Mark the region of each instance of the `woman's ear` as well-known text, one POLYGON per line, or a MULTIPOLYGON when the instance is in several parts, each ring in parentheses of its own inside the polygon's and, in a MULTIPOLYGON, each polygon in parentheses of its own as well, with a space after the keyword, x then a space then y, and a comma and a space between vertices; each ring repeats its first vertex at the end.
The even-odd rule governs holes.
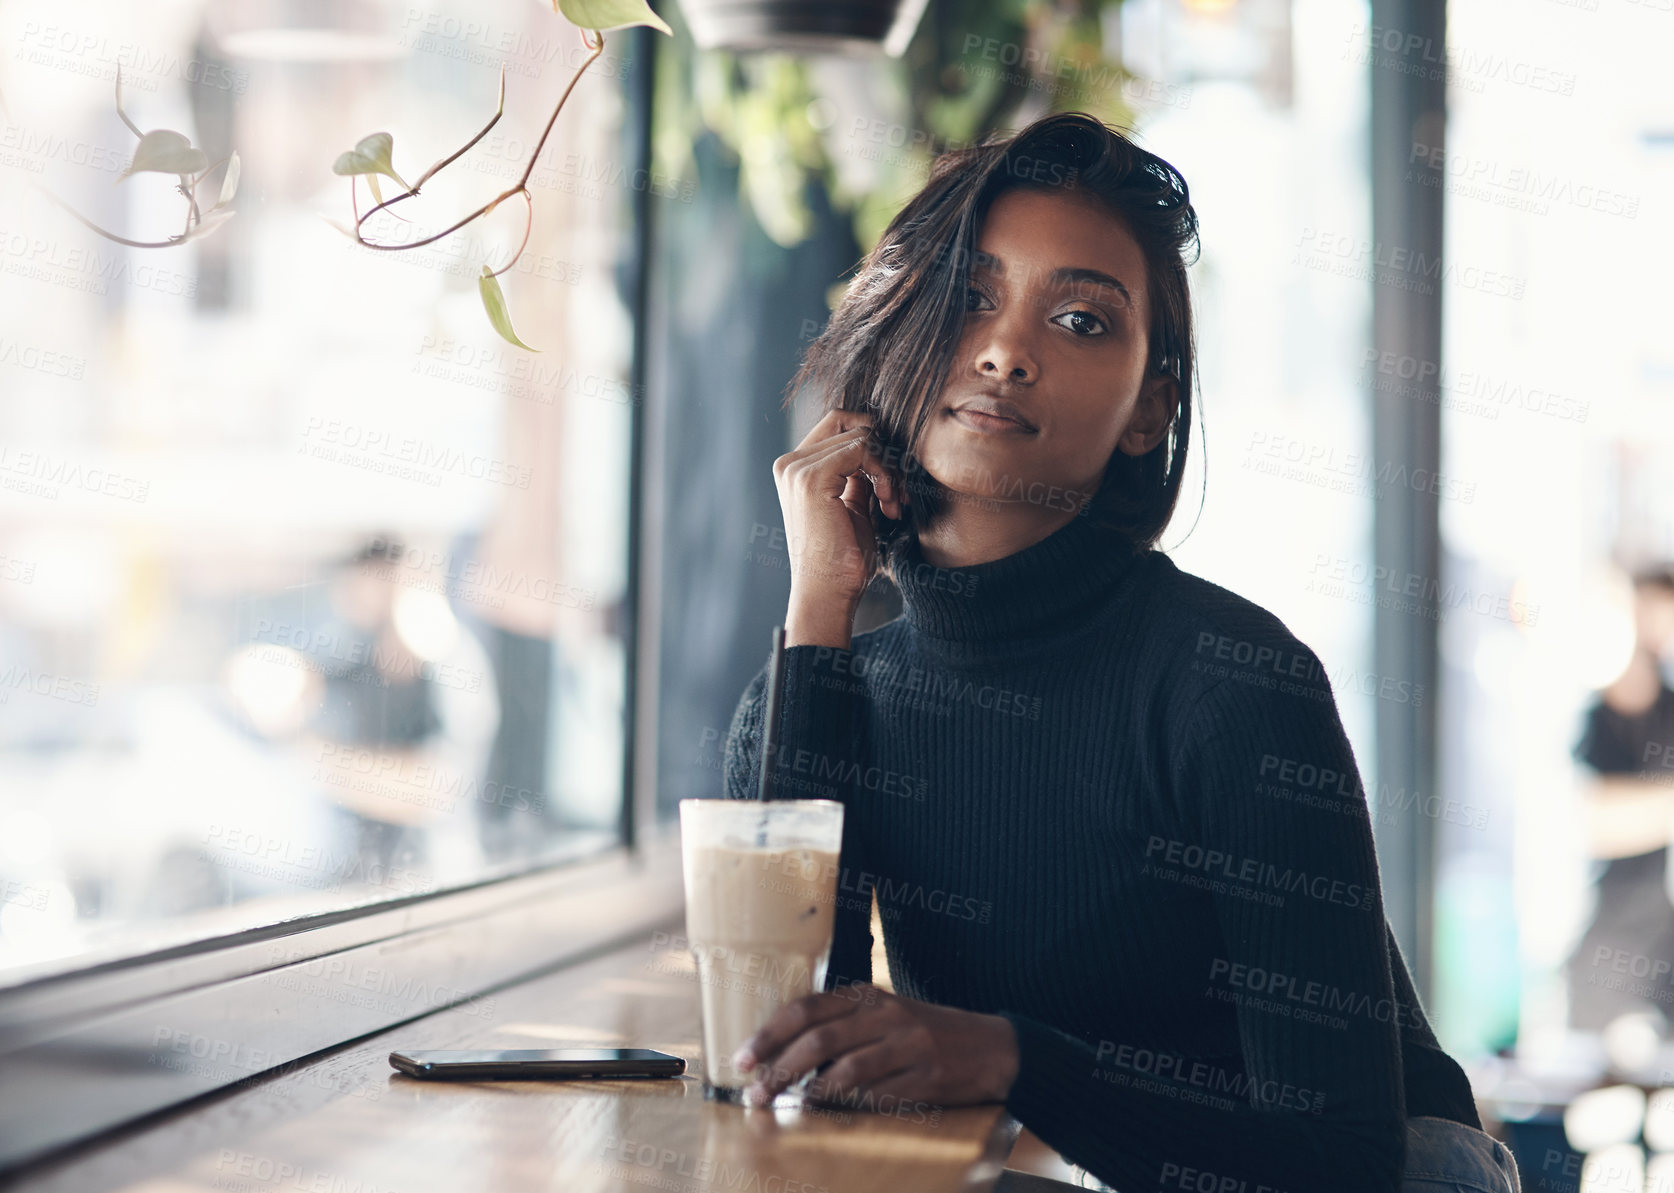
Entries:
POLYGON ((1170 373, 1160 372, 1147 376, 1142 385, 1133 416, 1118 442, 1119 450, 1133 457, 1143 456, 1155 448, 1164 439, 1177 411, 1179 402, 1178 383, 1170 373))

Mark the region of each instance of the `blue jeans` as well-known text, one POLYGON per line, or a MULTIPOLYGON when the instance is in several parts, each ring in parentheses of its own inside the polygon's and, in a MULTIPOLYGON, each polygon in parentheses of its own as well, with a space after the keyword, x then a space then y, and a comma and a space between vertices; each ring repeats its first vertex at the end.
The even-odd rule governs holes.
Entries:
MULTIPOLYGON (((1521 1193, 1520 1178, 1512 1154, 1506 1146, 1483 1131, 1441 1117, 1417 1116, 1406 1120, 1407 1143, 1401 1193, 1521 1193)), ((1072 1185, 1007 1170, 996 1188, 996 1193, 1045 1193, 1049 1190, 1091 1189, 1116 1193, 1083 1169, 1076 1168, 1072 1185)))
POLYGON ((1520 1179, 1513 1156, 1504 1144, 1478 1129, 1440 1117, 1420 1116, 1407 1119, 1407 1146, 1401 1193, 1521 1193, 1520 1179))

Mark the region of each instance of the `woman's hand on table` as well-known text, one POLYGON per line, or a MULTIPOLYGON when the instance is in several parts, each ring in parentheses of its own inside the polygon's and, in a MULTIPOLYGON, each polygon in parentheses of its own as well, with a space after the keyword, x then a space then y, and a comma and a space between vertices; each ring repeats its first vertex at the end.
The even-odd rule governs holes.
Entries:
POLYGON ((946 1106, 1006 1100, 1017 1074, 1019 1061, 1015 1031, 1007 1019, 902 997, 865 983, 844 987, 840 992, 811 994, 783 1007, 734 1056, 739 1069, 751 1072, 750 1100, 765 1103, 805 1073, 830 1062, 809 1091, 817 1100, 859 1091, 946 1106))

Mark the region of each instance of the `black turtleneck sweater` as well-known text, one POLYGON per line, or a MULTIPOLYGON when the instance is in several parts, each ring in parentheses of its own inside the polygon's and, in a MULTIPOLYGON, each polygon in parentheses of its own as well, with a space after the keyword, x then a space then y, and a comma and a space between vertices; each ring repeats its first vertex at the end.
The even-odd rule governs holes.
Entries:
MULTIPOLYGON (((1405 1116, 1437 1115, 1480 1127, 1467 1077, 1434 1039, 1384 914, 1367 800, 1323 665, 1274 615, 1079 516, 1034 545, 1002 559, 960 569, 935 568, 908 542, 891 573, 904 597, 904 615, 838 649, 806 645, 787 648, 775 793, 782 798, 840 798, 845 808, 836 934, 826 988, 871 978, 870 904, 876 892, 893 988, 904 996, 1006 1017, 1016 1029, 1021 1064, 1006 1107, 1042 1140, 1122 1192, 1190 1188, 1397 1191, 1401 1180, 1405 1116)), ((756 792, 766 665, 741 698, 726 746, 726 795, 746 799, 756 792)))

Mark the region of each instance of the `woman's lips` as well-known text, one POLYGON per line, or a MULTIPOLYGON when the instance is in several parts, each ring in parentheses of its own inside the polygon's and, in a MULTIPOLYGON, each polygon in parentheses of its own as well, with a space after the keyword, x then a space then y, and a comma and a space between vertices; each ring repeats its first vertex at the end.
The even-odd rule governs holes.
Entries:
POLYGON ((1037 433, 1014 419, 992 415, 969 408, 950 410, 952 417, 966 427, 981 434, 1014 435, 1026 436, 1037 433))

